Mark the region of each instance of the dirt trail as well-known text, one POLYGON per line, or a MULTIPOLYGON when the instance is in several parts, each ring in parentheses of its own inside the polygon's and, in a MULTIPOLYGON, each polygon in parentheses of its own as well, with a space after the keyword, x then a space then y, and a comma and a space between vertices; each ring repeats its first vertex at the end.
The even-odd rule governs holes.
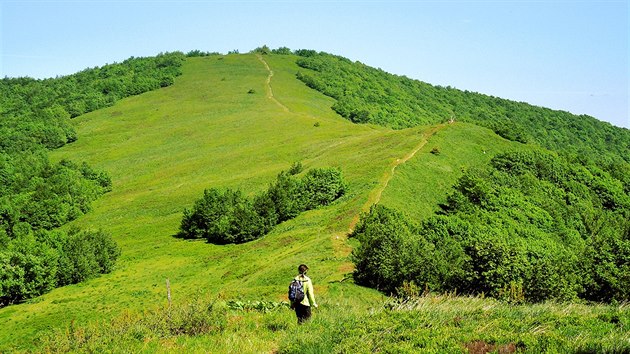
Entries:
MULTIPOLYGON (((442 124, 425 131, 421 140, 411 151, 401 158, 395 160, 389 169, 383 173, 376 188, 371 191, 367 201, 363 205, 358 212, 354 214, 347 231, 336 233, 331 236, 335 256, 340 257, 347 257, 352 250, 347 241, 347 237, 354 229, 360 218, 360 213, 369 211, 371 206, 380 202, 383 191, 386 189, 389 183, 394 176, 397 167, 406 162, 414 156, 421 149, 428 143, 430 137, 438 131, 447 125, 442 124)), ((350 262, 346 262, 340 266, 340 270, 343 274, 350 272, 354 269, 354 265, 350 262)))
MULTIPOLYGON (((379 181, 378 187, 371 191, 367 201, 366 201, 359 212, 367 212, 371 206, 380 202, 383 191, 386 189, 389 183, 394 176, 396 168, 410 159, 423 147, 427 144, 430 136, 431 136, 440 129, 444 127, 444 125, 438 125, 425 132, 421 141, 415 148, 403 157, 394 162, 389 170, 384 173, 379 181)), ((351 233, 359 220, 360 213, 357 213, 353 218, 349 226, 348 233, 351 233)))
MULTIPOLYGON (((368 199, 357 213, 353 217, 351 222, 346 232, 338 233, 332 235, 333 246, 336 255, 345 257, 352 251, 346 241, 347 235, 352 232, 358 222, 360 217, 360 213, 368 211, 371 206, 380 202, 383 191, 386 189, 389 183, 394 176, 396 168, 410 159, 422 148, 426 145, 429 139, 434 133, 446 126, 444 124, 433 127, 424 133, 421 140, 417 146, 403 157, 395 160, 392 164, 390 169, 384 172, 379 181, 378 187, 371 191, 368 199)), ((256 54, 257 57, 265 67, 269 74, 266 80, 266 97, 271 100, 285 112, 290 112, 289 108, 277 100, 274 96, 271 84, 271 80, 274 74, 270 67, 261 54, 256 54)), ((341 270, 345 272, 350 271, 354 268, 352 263, 343 264, 341 270)))
POLYGON ((272 100, 272 101, 286 112, 290 112, 290 110, 284 105, 275 98, 273 92, 271 85, 271 78, 272 78, 274 74, 272 70, 270 68, 268 64, 264 59, 261 54, 256 54, 257 58, 262 62, 269 74, 266 80, 266 94, 268 99, 272 100))

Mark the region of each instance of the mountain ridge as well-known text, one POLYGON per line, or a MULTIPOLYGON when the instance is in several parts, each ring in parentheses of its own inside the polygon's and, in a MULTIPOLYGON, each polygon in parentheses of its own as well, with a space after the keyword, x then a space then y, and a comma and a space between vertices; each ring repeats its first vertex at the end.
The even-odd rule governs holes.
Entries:
MULTIPOLYGON (((78 141, 50 153, 53 161, 69 158, 86 162, 111 173, 114 190, 92 203, 94 210, 69 225, 107 229, 121 246, 123 253, 114 272, 81 284, 60 288, 31 302, 0 309, 0 318, 8 323, 0 338, 0 348, 8 351, 14 342, 23 349, 47 327, 62 328, 72 322, 78 326, 115 317, 123 311, 138 311, 166 304, 164 280, 170 279, 174 302, 181 303, 198 293, 225 299, 284 301, 286 282, 297 264, 307 261, 313 271, 317 295, 334 310, 335 303, 352 302, 350 308, 378 307, 382 295, 372 290, 356 286, 346 279, 354 264, 348 258, 357 241, 347 239, 348 230, 361 212, 367 212, 380 189, 382 204, 405 209, 418 219, 431 215, 466 168, 487 163, 492 156, 504 151, 531 149, 528 145, 504 139, 487 128, 460 121, 442 126, 428 125, 396 130, 371 124, 355 124, 341 117, 331 109, 336 100, 308 88, 294 77, 299 70, 295 56, 258 54, 214 55, 188 58, 172 86, 122 100, 110 107, 77 117, 72 122, 79 133, 78 141), (251 194, 263 190, 278 172, 285 169, 300 160, 306 168, 331 166, 341 168, 350 184, 349 193, 328 207, 315 210, 279 225, 267 236, 247 244, 220 246, 174 239, 183 208, 188 206, 208 187, 235 188, 251 194), (417 199, 423 199, 423 207, 413 206, 417 199), (272 92, 279 105, 269 98, 266 92, 272 92)), ((279 326, 281 335, 285 335, 288 313, 267 317, 238 312, 229 318, 237 324, 244 315, 249 326, 279 326)), ((280 344, 265 332, 254 331, 262 336, 258 347, 270 352, 280 344)), ((184 342, 200 348, 219 337, 182 338, 184 342)), ((334 321, 332 314, 324 312, 321 317, 334 321)), ((247 351, 247 343, 239 342, 237 347, 247 351)), ((242 337, 252 339, 251 334, 239 333, 242 337)), ((231 344, 224 342, 224 351, 231 344)))

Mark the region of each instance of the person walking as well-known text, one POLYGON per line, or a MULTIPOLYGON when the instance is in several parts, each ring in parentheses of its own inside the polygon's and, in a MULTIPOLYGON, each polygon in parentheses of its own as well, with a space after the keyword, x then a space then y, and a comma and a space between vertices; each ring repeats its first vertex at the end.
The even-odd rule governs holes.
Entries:
POLYGON ((302 324, 306 321, 310 319, 311 315, 311 307, 317 308, 318 306, 315 300, 314 291, 312 281, 306 274, 309 268, 305 264, 301 264, 298 268, 298 275, 294 279, 294 281, 298 281, 302 286, 302 290, 304 295, 302 300, 298 301, 292 302, 291 306, 295 311, 298 320, 298 324, 302 324))

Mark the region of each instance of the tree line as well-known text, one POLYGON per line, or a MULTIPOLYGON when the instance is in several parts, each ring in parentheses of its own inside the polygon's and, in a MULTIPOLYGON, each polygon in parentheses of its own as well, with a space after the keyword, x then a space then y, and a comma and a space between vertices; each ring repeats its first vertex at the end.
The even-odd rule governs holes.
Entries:
POLYGON ((630 130, 616 127, 586 115, 576 115, 563 111, 555 110, 454 88, 438 86, 396 75, 338 56, 310 50, 298 50, 293 53, 301 57, 296 62, 302 69, 295 75, 308 86, 336 99, 333 109, 342 116, 356 123, 372 123, 397 129, 445 122, 452 119, 477 124, 491 129, 504 138, 524 143, 533 143, 555 151, 562 151, 584 159, 590 159, 608 164, 630 163, 630 130))
POLYGON ((172 84, 180 72, 185 55, 175 52, 148 58, 131 58, 122 62, 84 70, 72 75, 40 80, 26 77, 0 79, 0 306, 18 302, 44 293, 57 286, 78 282, 104 272, 109 272, 120 251, 109 235, 102 231, 71 230, 67 232, 54 230, 90 211, 92 201, 112 189, 111 179, 107 173, 93 168, 87 164, 65 160, 55 163, 49 160, 48 151, 76 141, 78 136, 69 119, 111 105, 120 99, 172 84))

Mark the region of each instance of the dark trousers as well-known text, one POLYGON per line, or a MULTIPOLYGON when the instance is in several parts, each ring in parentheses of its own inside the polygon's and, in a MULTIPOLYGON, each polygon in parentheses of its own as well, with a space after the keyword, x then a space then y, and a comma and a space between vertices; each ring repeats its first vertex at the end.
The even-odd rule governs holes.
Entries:
POLYGON ((310 306, 306 306, 298 303, 294 305, 296 314, 298 320, 298 324, 301 324, 308 320, 311 316, 311 310, 310 306))

